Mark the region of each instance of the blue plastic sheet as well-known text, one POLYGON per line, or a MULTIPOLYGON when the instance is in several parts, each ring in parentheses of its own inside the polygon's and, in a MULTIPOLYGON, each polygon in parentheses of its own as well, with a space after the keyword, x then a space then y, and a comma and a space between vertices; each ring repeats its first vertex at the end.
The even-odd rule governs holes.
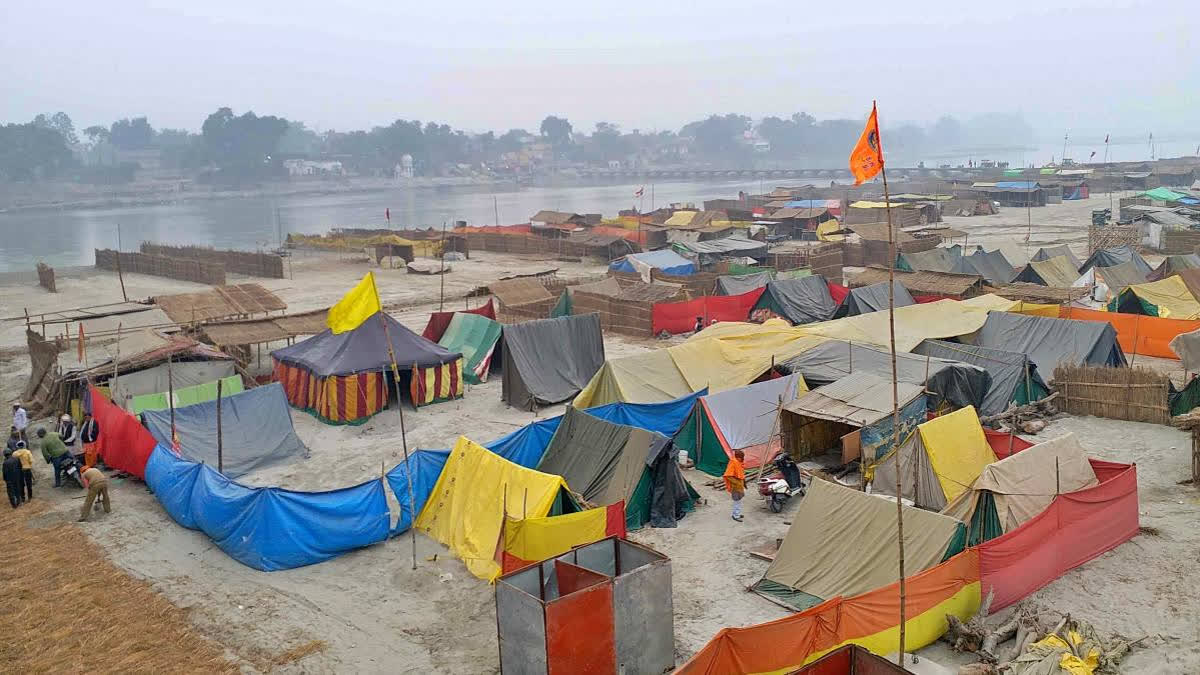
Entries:
MULTIPOLYGON (((673 436, 688 416, 697 398, 707 394, 707 388, 668 402, 642 404, 617 402, 585 410, 590 414, 610 422, 641 428, 667 436, 673 436)), ((528 468, 536 468, 562 420, 562 415, 532 423, 496 440, 484 444, 489 450, 515 463, 528 468)), ((412 468, 412 495, 416 504, 415 513, 420 513, 440 474, 449 455, 449 449, 437 450, 419 450, 408 457, 412 468)), ((411 505, 408 489, 408 467, 403 461, 386 474, 387 481, 400 506, 400 513, 392 534, 400 534, 411 526, 414 510, 411 505)))
POLYGON ((180 458, 160 444, 154 450, 146 466, 146 481, 166 511, 182 526, 204 532, 229 556, 250 567, 265 571, 288 569, 325 561, 348 551, 387 539, 390 517, 383 481, 374 480, 355 486, 327 492, 298 492, 275 488, 253 488, 236 483, 208 466, 180 458))
POLYGON ((686 258, 668 249, 633 254, 629 254, 610 264, 610 269, 623 272, 639 272, 630 259, 635 259, 639 262, 653 268, 661 269, 665 273, 679 276, 696 274, 696 265, 686 258))

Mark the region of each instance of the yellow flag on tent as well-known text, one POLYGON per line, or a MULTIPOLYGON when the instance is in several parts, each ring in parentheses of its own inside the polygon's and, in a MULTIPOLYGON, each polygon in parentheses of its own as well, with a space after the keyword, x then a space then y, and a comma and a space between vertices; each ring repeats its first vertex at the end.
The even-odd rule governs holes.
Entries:
POLYGON ((382 309, 374 279, 373 272, 368 272, 361 281, 338 302, 329 309, 327 316, 327 325, 333 333, 337 334, 353 330, 382 309))

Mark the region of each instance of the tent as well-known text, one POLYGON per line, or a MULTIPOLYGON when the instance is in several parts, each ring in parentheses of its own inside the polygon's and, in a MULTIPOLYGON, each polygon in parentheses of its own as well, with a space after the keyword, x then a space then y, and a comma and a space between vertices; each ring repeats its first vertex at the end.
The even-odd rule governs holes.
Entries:
POLYGON ((463 358, 463 374, 468 383, 479 384, 487 380, 495 347, 501 336, 501 324, 485 316, 469 313, 455 313, 438 343, 449 352, 460 352, 463 358))
POLYGON ((1066 244, 1055 246, 1041 248, 1028 260, 1033 261, 1043 261, 1060 256, 1066 256, 1074 268, 1078 269, 1081 264, 1066 244))
POLYGON ((864 371, 857 371, 827 385, 811 390, 784 406, 780 416, 782 445, 792 457, 798 458, 822 454, 831 448, 840 450, 841 462, 845 464, 856 459, 872 462, 886 454, 893 446, 894 437, 902 439, 926 417, 926 400, 921 386, 902 382, 898 384, 898 400, 900 407, 900 431, 893 435, 893 384, 889 381, 864 371))
POLYGON ((1097 476, 1074 434, 1067 435, 1035 445, 984 467, 970 488, 948 503, 942 512, 968 524, 968 545, 976 545, 1017 528, 1046 509, 1058 494, 1074 492, 1098 484, 1097 476))
POLYGON ((1195 372, 1200 372, 1200 328, 1192 331, 1178 334, 1169 341, 1169 349, 1178 357, 1186 371, 1195 372))
POLYGON ((608 360, 600 368, 572 403, 576 406, 584 408, 617 402, 647 403, 670 400, 686 395, 692 391, 667 349, 654 350, 608 360))
POLYGON ((990 376, 990 382, 982 402, 978 407, 979 412, 985 416, 1002 413, 1011 402, 1021 404, 1042 398, 1048 394, 1049 388, 1042 379, 1034 363, 1023 353, 969 344, 938 340, 925 340, 913 350, 913 354, 926 356, 974 365, 986 370, 990 376))
MULTIPOLYGON (((307 455, 308 449, 295 433, 287 398, 278 382, 221 398, 221 472, 232 479, 260 468, 307 455)), ((174 419, 180 454, 187 459, 218 468, 217 400, 176 408, 174 419)), ((159 444, 168 447, 172 445, 171 426, 172 418, 169 411, 151 411, 144 414, 145 425, 159 444)))
POLYGON ((223 395, 230 395, 244 391, 244 385, 241 375, 235 374, 218 380, 176 389, 172 392, 165 391, 157 393, 139 395, 127 400, 127 409, 134 415, 147 411, 166 410, 172 407, 181 407, 216 399, 219 381, 223 395))
POLYGON ((1186 320, 1200 318, 1200 304, 1179 274, 1162 280, 1133 285, 1120 292, 1109 304, 1108 311, 1186 320))
POLYGON ((957 259, 955 267, 948 271, 959 274, 973 274, 983 277, 989 284, 1007 284, 1013 281, 1018 274, 1000 250, 990 252, 979 250, 968 256, 962 256, 957 259))
POLYGON ((639 274, 645 282, 651 282, 651 269, 659 269, 665 273, 678 276, 694 274, 697 270, 694 263, 671 250, 664 250, 628 254, 610 264, 609 269, 613 271, 639 274))
POLYGON ((537 406, 558 403, 574 397, 589 382, 604 363, 604 347, 599 314, 588 314, 530 321, 504 326, 502 336, 502 398, 508 405, 530 411, 537 406))
POLYGON ((1090 268, 1087 272, 1094 272, 1108 289, 1111 294, 1115 296, 1129 286, 1140 284, 1145 282, 1144 276, 1134 263, 1127 261, 1111 266, 1097 266, 1090 268))
POLYGON ((573 548, 600 540, 608 536, 626 537, 624 502, 620 502, 603 508, 595 508, 554 516, 523 518, 507 517, 504 525, 502 551, 502 571, 506 574, 526 566, 564 554, 573 548))
POLYGON ((530 518, 579 511, 563 478, 524 467, 509 461, 465 437, 460 437, 451 451, 430 496, 417 518, 414 526, 451 549, 475 576, 492 581, 501 573, 496 554, 505 517, 530 518))
POLYGON ((215 381, 236 374, 234 360, 177 361, 169 365, 164 363, 138 371, 121 374, 110 382, 112 400, 128 410, 132 399, 136 396, 166 392, 172 387, 169 380, 173 380, 173 388, 180 389, 215 381))
POLYGON ((988 245, 986 244, 982 247, 985 252, 1000 252, 1006 261, 1014 270, 1023 266, 1029 262, 1029 256, 1024 247, 1018 246, 1013 240, 1007 240, 997 244, 988 245))
POLYGON ((1004 312, 991 312, 978 334, 974 337, 973 344, 985 347, 1026 354, 1036 366, 1043 379, 1049 381, 1058 365, 1089 365, 1126 366, 1125 356, 1118 342, 1115 329, 1108 323, 1053 318, 1004 312))
POLYGON ((440 340, 454 315, 460 313, 466 313, 479 315, 495 320, 496 316, 494 305, 494 299, 490 298, 487 303, 477 308, 454 311, 440 311, 432 312, 429 320, 422 334, 425 339, 436 342, 440 340))
MULTIPOLYGON (((766 573, 752 588, 765 597, 800 611, 837 596, 847 597, 893 583, 899 564, 896 536, 897 509, 894 499, 874 496, 817 478, 812 483, 793 516, 791 525, 766 573)), ((903 505, 905 568, 910 574, 929 569, 964 549, 965 526, 955 518, 903 505)))
POLYGON ((1094 252, 1082 265, 1078 266, 1078 271, 1082 273, 1095 266, 1102 267, 1110 267, 1127 262, 1133 263, 1141 277, 1140 281, 1144 281, 1149 276, 1153 270, 1137 251, 1127 244, 1115 247, 1100 249, 1094 252))
POLYGON ((411 401, 418 406, 462 397, 462 354, 450 351, 416 334, 382 311, 372 316, 355 329, 337 335, 328 330, 290 346, 273 351, 275 381, 281 382, 291 404, 313 414, 328 424, 360 424, 388 404, 390 368, 389 342, 400 372, 406 380, 411 401))
POLYGON ((759 272, 759 273, 736 276, 719 276, 716 281, 715 294, 724 296, 739 295, 764 287, 774 278, 773 272, 759 272))
POLYGON ((795 325, 831 320, 838 309, 838 304, 833 299, 825 278, 819 275, 813 275, 804 278, 773 281, 768 283, 753 310, 767 309, 795 325))
MULTIPOLYGON (((929 405, 936 410, 944 402, 954 407, 981 406, 991 389, 989 372, 977 364, 971 365, 950 357, 932 358, 897 352, 897 370, 900 382, 923 386, 927 393, 929 405)), ((891 377, 891 358, 889 349, 873 346, 831 340, 806 351, 788 360, 777 364, 776 369, 783 373, 800 373, 811 388, 829 384, 853 372, 868 372, 889 381, 891 377)))
MULTIPOLYGON (((895 327, 897 351, 910 351, 924 339, 957 337, 975 332, 983 325, 990 309, 995 309, 988 303, 1012 303, 988 294, 965 301, 943 300, 902 307, 895 310, 895 327)), ((888 346, 888 312, 873 312, 804 326, 799 329, 803 334, 820 336, 852 342, 888 346)))
POLYGON ((1200 255, 1194 254, 1183 255, 1169 255, 1165 257, 1163 261, 1145 280, 1150 281, 1157 281, 1178 274, 1183 270, 1200 269, 1200 255))
POLYGON ((939 510, 968 489, 986 466, 995 462, 996 458, 973 407, 967 407, 932 419, 919 425, 915 433, 871 468, 872 491, 894 496, 897 482, 897 459, 900 463, 902 492, 904 497, 912 500, 917 507, 939 510))
POLYGON ((667 460, 658 472, 653 469, 669 440, 666 436, 643 429, 604 420, 569 406, 536 469, 544 473, 561 475, 571 490, 587 505, 605 506, 624 501, 626 528, 636 529, 650 523, 657 527, 674 527, 677 517, 690 510, 698 496, 682 476, 677 461, 667 460))
POLYGON ((1032 261, 1014 278, 1014 282, 1022 282, 1060 288, 1070 288, 1079 277, 1078 272, 1066 256, 1057 256, 1048 260, 1032 261))
POLYGON ((743 450, 746 456, 744 464, 746 468, 753 468, 771 460, 780 448, 777 419, 779 405, 793 401, 799 393, 808 390, 804 379, 797 373, 698 398, 690 415, 680 428, 675 437, 675 448, 687 452, 697 469, 714 476, 722 475, 734 450, 743 450))
MULTIPOLYGON (((845 304, 848 316, 852 316, 887 309, 889 305, 888 292, 888 284, 884 282, 850 289, 845 304)), ((895 281, 893 285, 894 307, 901 307, 916 304, 911 294, 899 281, 895 281)))
POLYGON ((938 248, 917 252, 901 252, 897 254, 896 268, 910 272, 927 271, 949 273, 954 271, 961 254, 960 249, 938 248))

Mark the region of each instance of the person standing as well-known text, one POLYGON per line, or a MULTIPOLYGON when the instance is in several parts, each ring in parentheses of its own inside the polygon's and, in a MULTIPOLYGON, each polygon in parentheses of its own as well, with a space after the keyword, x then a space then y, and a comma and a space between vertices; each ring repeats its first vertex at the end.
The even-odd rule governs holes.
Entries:
POLYGON ((742 503, 745 491, 744 451, 740 450, 734 450, 734 457, 730 458, 723 476, 726 487, 730 494, 732 501, 732 520, 739 522, 743 522, 742 503))
POLYGON ((60 416, 56 431, 65 445, 70 449, 76 445, 77 431, 76 425, 69 413, 65 413, 60 416))
POLYGON ((15 509, 21 504, 21 484, 22 478, 20 465, 20 461, 13 456, 13 451, 6 448, 4 451, 4 460, 2 466, 2 473, 11 507, 15 509))
POLYGON ((16 449, 13 454, 19 461, 21 466, 23 493, 23 501, 31 501, 33 496, 33 474, 32 470, 33 456, 31 452, 27 447, 25 441, 19 441, 16 449))
POLYGON ((47 463, 54 464, 54 487, 61 487, 62 461, 69 456, 69 451, 56 432, 48 432, 43 428, 39 427, 36 432, 41 444, 41 453, 47 463))
POLYGON ((82 443, 84 452, 84 462, 86 469, 95 466, 98 453, 98 440, 100 432, 100 426, 90 412, 85 412, 79 432, 80 439, 82 443))
POLYGON ((26 429, 28 425, 28 415, 26 410, 22 407, 20 403, 13 403, 13 428, 16 429, 22 440, 29 441, 26 433, 26 429))
POLYGON ((22 441, 21 436, 14 426, 10 428, 10 434, 6 443, 6 449, 14 450, 15 451, 17 447, 17 443, 22 441))
POLYGON ((86 469, 82 475, 83 480, 88 492, 81 510, 79 521, 84 522, 89 520, 92 508, 97 498, 100 498, 105 513, 111 513, 111 508, 106 475, 95 467, 86 469))

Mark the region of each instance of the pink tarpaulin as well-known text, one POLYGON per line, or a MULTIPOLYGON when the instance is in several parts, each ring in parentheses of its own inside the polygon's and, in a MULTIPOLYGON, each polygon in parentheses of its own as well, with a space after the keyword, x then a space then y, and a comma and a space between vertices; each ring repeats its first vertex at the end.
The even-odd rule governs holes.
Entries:
POLYGON ((986 439, 989 445, 998 459, 1003 459, 1022 450, 1032 447, 1034 444, 1019 437, 1005 432, 990 430, 985 428, 984 431, 986 439))
POLYGON ((120 408, 103 395, 95 386, 89 387, 91 411, 100 428, 100 434, 97 442, 99 455, 107 466, 133 475, 144 480, 145 466, 157 442, 147 429, 140 424, 137 418, 120 408))
POLYGON ((493 303, 494 299, 489 299, 485 305, 472 309, 449 311, 432 312, 428 323, 421 336, 433 342, 439 341, 445 332, 453 318, 453 314, 457 312, 476 314, 495 320, 496 316, 493 303))
POLYGON ((993 611, 1007 607, 1041 588, 1070 570, 1114 548, 1139 532, 1136 466, 1089 459, 1100 484, 1094 487, 1058 496, 1047 509, 1019 527, 979 546, 982 593, 994 591, 993 611))
POLYGON ((673 334, 680 334, 694 331, 697 316, 701 318, 706 327, 713 321, 745 321, 765 288, 761 287, 743 294, 728 296, 706 296, 685 302, 657 303, 652 308, 652 332, 657 335, 664 331, 673 334))

